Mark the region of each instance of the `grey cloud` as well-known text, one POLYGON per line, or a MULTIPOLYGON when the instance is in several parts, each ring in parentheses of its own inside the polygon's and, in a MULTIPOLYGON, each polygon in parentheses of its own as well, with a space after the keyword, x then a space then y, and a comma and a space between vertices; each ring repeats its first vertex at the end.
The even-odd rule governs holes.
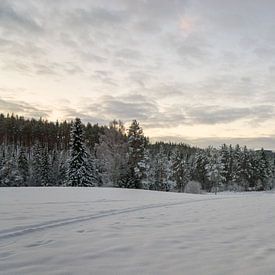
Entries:
POLYGON ((42 31, 42 29, 40 25, 34 20, 30 17, 26 13, 24 14, 16 9, 16 6, 14 5, 15 1, 8 1, 2 0, 0 3, 0 28, 3 27, 7 28, 5 29, 21 31, 25 32, 26 30, 32 32, 38 32, 42 31))
POLYGON ((197 147, 202 148, 207 148, 208 146, 212 146, 218 148, 223 144, 230 144, 234 145, 238 144, 242 146, 246 146, 251 149, 259 149, 263 148, 271 150, 275 150, 275 136, 271 136, 251 138, 242 138, 220 137, 221 138, 216 137, 192 138, 183 137, 179 136, 160 136, 158 137, 153 137, 149 139, 153 142, 160 141, 161 141, 190 144, 197 147))
POLYGON ((128 59, 139 59, 143 56, 142 55, 139 51, 128 48, 123 48, 125 49, 121 49, 115 53, 116 56, 121 58, 128 59))
POLYGON ((0 98, 0 109, 2 113, 14 113, 22 115, 29 117, 33 117, 37 118, 42 117, 47 118, 51 112, 50 110, 41 109, 34 107, 31 105, 23 101, 19 101, 10 99, 4 99, 0 98))
POLYGON ((69 121, 74 120, 76 117, 81 118, 82 122, 85 123, 89 123, 87 122, 94 124, 98 123, 99 124, 104 125, 108 124, 109 120, 107 118, 106 120, 101 118, 98 116, 91 115, 87 114, 85 114, 82 112, 73 108, 64 107, 60 108, 60 109, 64 115, 65 119, 69 121))
POLYGON ((36 58, 46 53, 45 52, 41 47, 39 47, 28 41, 23 41, 19 42, 14 40, 5 39, 0 37, 0 48, 2 52, 5 52, 22 59, 23 57, 25 58, 27 54, 28 59, 29 58, 36 58))
POLYGON ((225 124, 241 120, 254 125, 262 123, 275 117, 275 107, 271 105, 257 105, 249 107, 232 107, 209 105, 187 106, 189 105, 171 105, 160 108, 159 103, 150 97, 138 94, 131 94, 127 95, 114 97, 115 96, 104 96, 97 99, 97 103, 87 103, 90 99, 85 99, 86 105, 78 111, 83 114, 84 113, 94 118, 98 117, 100 120, 109 121, 113 119, 120 119, 127 122, 133 119, 139 119, 145 128, 157 128, 166 127, 164 128, 176 127, 182 125, 195 125, 202 124, 206 125, 225 124))
POLYGON ((111 71, 103 70, 97 70, 93 72, 91 76, 91 78, 94 82, 94 80, 99 81, 102 83, 113 86, 118 86, 114 77, 113 78, 113 73, 111 71))
POLYGON ((137 31, 142 34, 150 34, 148 35, 160 33, 162 30, 161 26, 158 23, 151 19, 143 19, 145 20, 140 20, 131 24, 133 24, 133 29, 137 31))
POLYGON ((259 105, 261 106, 243 107, 229 107, 211 106, 207 106, 191 107, 187 112, 187 116, 189 120, 192 124, 211 124, 228 123, 243 119, 246 119, 252 123, 259 122, 263 122, 274 117, 275 115, 275 107, 271 105, 259 105))
POLYGON ((186 7, 186 2, 188 1, 182 0, 169 0, 171 1, 163 0, 138 1, 121 0, 118 2, 121 2, 125 7, 130 14, 139 17, 143 18, 144 17, 149 19, 154 18, 159 20, 160 18, 161 20, 174 19, 176 15, 177 16, 181 16, 184 12, 186 7))
POLYGON ((139 100, 133 101, 133 99, 128 96, 125 98, 121 98, 109 96, 106 96, 99 99, 99 103, 88 105, 85 110, 93 110, 97 115, 105 117, 109 117, 109 120, 114 118, 118 118, 124 120, 133 120, 131 119, 145 120, 158 110, 154 103, 150 102, 143 98, 139 98, 139 100))
POLYGON ((270 46, 266 46, 261 48, 259 47, 254 50, 254 52, 259 58, 268 60, 269 61, 274 59, 275 52, 275 48, 270 46))
POLYGON ((77 24, 83 27, 83 24, 94 26, 102 27, 102 25, 107 26, 114 26, 114 25, 122 23, 125 16, 128 16, 122 11, 112 10, 106 9, 108 8, 96 7, 92 7, 90 10, 86 9, 78 9, 74 10, 74 12, 68 14, 68 20, 72 22, 73 25, 77 24))
POLYGON ((82 67, 81 69, 78 65, 71 62, 62 63, 54 62, 52 63, 48 63, 44 64, 40 63, 33 63, 32 66, 38 75, 46 75, 59 76, 62 74, 75 75, 73 74, 81 73, 83 72, 82 67))
MULTIPOLYGON (((137 94, 131 94, 127 95, 114 97, 112 96, 104 96, 96 100, 97 103, 93 103, 87 104, 78 112, 88 114, 91 116, 100 118, 100 120, 109 121, 116 119, 120 119, 123 121, 128 122, 134 119, 140 120, 145 129, 146 128, 172 127, 180 125, 185 123, 185 117, 181 109, 174 110, 173 108, 161 110, 160 109, 157 102, 145 96, 137 94)), ((88 99, 85 99, 85 102, 88 102, 88 99)))

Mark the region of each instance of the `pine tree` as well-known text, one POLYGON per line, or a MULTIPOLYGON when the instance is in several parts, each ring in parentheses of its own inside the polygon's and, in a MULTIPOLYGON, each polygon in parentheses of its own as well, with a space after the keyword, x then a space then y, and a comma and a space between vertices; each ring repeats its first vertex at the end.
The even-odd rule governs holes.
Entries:
POLYGON ((154 184, 155 190, 164 191, 169 191, 171 188, 169 180, 169 161, 167 156, 164 151, 163 147, 161 146, 158 154, 156 155, 154 165, 154 184))
POLYGON ((214 190, 215 194, 217 193, 219 187, 223 185, 222 184, 224 180, 224 175, 223 177, 224 171, 224 167, 222 162, 221 157, 217 151, 213 149, 211 150, 210 151, 209 161, 208 164, 207 163, 206 168, 208 172, 208 177, 211 183, 214 190))
POLYGON ((21 147, 18 158, 18 168, 19 172, 22 177, 23 185, 26 186, 28 185, 28 182, 30 174, 29 167, 29 163, 26 154, 25 149, 22 147, 21 147))
POLYGON ((237 144, 234 149, 233 153, 233 157, 232 174, 232 182, 238 185, 240 184, 242 176, 241 174, 242 170, 241 164, 242 160, 242 154, 240 146, 237 144))
POLYGON ((73 186, 92 186, 93 184, 92 182, 91 167, 89 167, 89 156, 86 150, 84 143, 84 139, 83 126, 80 119, 76 118, 72 126, 71 132, 70 151, 70 155, 68 173, 68 185, 73 186))
POLYGON ((43 148, 37 141, 33 148, 32 168, 32 185, 37 186, 41 186, 42 184, 42 156, 43 148))
POLYGON ((129 152, 128 167, 129 171, 128 182, 127 187, 130 188, 138 188, 136 189, 142 188, 142 179, 144 178, 145 166, 144 151, 145 153, 145 144, 146 140, 143 134, 143 131, 139 124, 136 120, 134 120, 131 125, 128 132, 128 148, 129 152))
POLYGON ((233 157, 233 150, 231 144, 229 148, 226 144, 223 144, 220 150, 221 161, 224 167, 223 174, 224 178, 224 182, 226 187, 226 189, 231 182, 232 180, 232 175, 233 157))
POLYGON ((124 126, 121 122, 113 121, 108 128, 105 129, 104 134, 101 135, 99 140, 100 144, 96 146, 96 155, 98 159, 98 163, 93 163, 97 170, 101 170, 97 167, 99 162, 102 166, 102 170, 98 172, 101 176, 105 185, 110 185, 118 187, 125 187, 127 184, 127 168, 128 156, 127 152, 128 148, 127 139, 125 132, 124 126))
POLYGON ((11 186, 15 187, 22 186, 23 182, 23 179, 18 169, 17 162, 15 155, 14 154, 11 156, 7 156, 6 160, 1 170, 0 171, 1 186, 11 186))
POLYGON ((57 185, 62 185, 62 186, 66 185, 68 181, 67 178, 68 175, 67 170, 68 172, 67 153, 63 151, 62 151, 59 156, 58 165, 58 177, 56 177, 57 182, 56 180, 57 185))
POLYGON ((249 183, 251 179, 251 172, 252 166, 251 161, 250 154, 246 146, 243 149, 243 150, 240 161, 240 185, 241 185, 243 189, 247 191, 249 187, 249 183))
POLYGON ((44 186, 48 186, 53 184, 51 181, 51 168, 50 164, 49 155, 47 148, 44 148, 44 150, 42 150, 41 163, 40 171, 41 173, 41 185, 44 186))
POLYGON ((271 188, 269 179, 271 178, 271 165, 267 158, 266 154, 264 150, 262 148, 258 154, 258 159, 259 175, 259 179, 257 189, 260 190, 266 190, 271 188))
POLYGON ((194 159, 194 166, 192 178, 201 183, 204 190, 210 191, 211 189, 210 183, 209 181, 207 168, 206 168, 209 161, 207 154, 205 150, 198 150, 200 151, 196 152, 194 159))
POLYGON ((191 177, 190 171, 190 167, 186 156, 182 156, 184 155, 180 152, 181 151, 177 149, 173 151, 171 159, 172 163, 171 164, 172 173, 172 177, 175 181, 178 192, 184 192, 185 187, 188 182, 190 181, 191 177))

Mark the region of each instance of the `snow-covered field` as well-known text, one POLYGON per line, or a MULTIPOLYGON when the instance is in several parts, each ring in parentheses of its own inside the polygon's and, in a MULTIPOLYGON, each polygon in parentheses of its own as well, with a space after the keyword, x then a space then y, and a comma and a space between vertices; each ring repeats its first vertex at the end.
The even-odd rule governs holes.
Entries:
POLYGON ((275 274, 275 193, 262 193, 203 195, 197 195, 104 188, 0 188, 0 274, 170 274, 275 274))

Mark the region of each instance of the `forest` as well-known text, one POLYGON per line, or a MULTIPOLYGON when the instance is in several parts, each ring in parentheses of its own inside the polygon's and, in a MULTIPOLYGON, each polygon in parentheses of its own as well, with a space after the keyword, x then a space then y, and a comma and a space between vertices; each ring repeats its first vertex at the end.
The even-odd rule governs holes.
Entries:
POLYGON ((41 119, 28 119, 18 116, 0 114, 0 187, 36 186, 58 186, 91 187, 96 186, 129 188, 193 193, 227 191, 252 191, 269 190, 274 186, 275 170, 275 158, 273 152, 265 150, 253 150, 237 145, 233 146, 224 144, 217 148, 210 147, 203 149, 184 144, 166 143, 162 142, 152 143, 144 134, 141 126, 135 119, 127 129, 121 121, 114 120, 107 126, 93 125, 89 123, 84 125, 78 117, 74 121, 52 122, 41 119))

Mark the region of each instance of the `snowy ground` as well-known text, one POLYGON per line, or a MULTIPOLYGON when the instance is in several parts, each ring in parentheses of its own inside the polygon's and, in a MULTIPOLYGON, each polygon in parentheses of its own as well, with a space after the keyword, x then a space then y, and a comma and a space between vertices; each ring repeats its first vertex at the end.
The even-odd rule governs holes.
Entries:
POLYGON ((275 274, 275 193, 220 194, 216 195, 195 195, 101 188, 0 188, 0 274, 175 274, 275 274))

